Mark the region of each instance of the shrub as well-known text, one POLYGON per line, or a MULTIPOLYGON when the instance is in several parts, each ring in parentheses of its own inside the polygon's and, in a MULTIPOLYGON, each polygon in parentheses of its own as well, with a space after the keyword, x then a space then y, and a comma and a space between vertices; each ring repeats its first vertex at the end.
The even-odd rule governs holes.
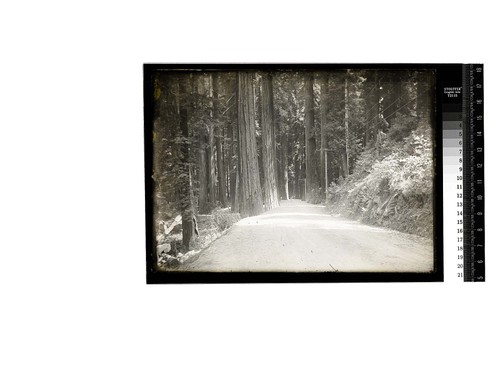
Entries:
POLYGON ((213 211, 213 219, 219 230, 221 231, 225 230, 230 227, 241 219, 240 215, 237 213, 233 213, 230 211, 226 209, 222 209, 218 210, 213 211))
MULTIPOLYGON (((432 214, 433 170, 432 143, 429 129, 425 130, 423 125, 414 130, 400 142, 395 143, 393 139, 385 139, 382 149, 384 153, 371 149, 364 151, 360 156, 351 175, 346 180, 340 179, 337 184, 332 183, 328 189, 327 204, 333 212, 340 213, 371 223, 390 227, 408 232, 428 235, 432 234, 432 214)), ((408 122, 400 127, 407 132, 414 124, 408 122)), ((393 137, 397 138, 395 133, 393 137)))
POLYGON ((318 187, 311 187, 309 192, 308 193, 308 202, 314 204, 319 204, 324 202, 325 195, 324 194, 324 190, 318 187))

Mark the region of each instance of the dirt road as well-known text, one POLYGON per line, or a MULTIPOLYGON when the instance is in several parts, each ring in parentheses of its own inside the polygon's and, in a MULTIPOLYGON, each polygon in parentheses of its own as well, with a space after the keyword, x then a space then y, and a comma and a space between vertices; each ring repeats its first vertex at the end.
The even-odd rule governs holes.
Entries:
POLYGON ((183 265, 181 269, 193 271, 292 271, 314 271, 367 272, 375 271, 414 272, 427 272, 433 269, 433 250, 431 242, 419 237, 391 230, 364 225, 357 222, 330 215, 323 206, 309 204, 299 200, 281 201, 281 206, 258 216, 246 218, 237 223, 222 237, 214 242, 197 257, 183 265))

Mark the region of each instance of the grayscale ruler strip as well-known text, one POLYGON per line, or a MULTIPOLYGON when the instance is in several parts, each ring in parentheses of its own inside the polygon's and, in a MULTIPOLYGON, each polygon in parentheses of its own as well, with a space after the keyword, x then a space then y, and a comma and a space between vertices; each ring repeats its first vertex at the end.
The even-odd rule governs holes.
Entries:
POLYGON ((464 164, 463 178, 464 188, 463 211, 464 273, 464 281, 468 282, 485 281, 485 246, 484 223, 484 111, 483 64, 466 64, 463 69, 463 99, 464 143, 464 164))

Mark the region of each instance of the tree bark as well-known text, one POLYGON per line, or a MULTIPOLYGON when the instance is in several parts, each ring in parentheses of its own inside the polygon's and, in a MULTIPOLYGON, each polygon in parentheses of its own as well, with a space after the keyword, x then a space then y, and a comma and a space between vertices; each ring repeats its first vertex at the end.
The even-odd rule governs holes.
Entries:
POLYGON ((239 160, 238 153, 238 105, 236 96, 238 90, 237 75, 235 73, 233 83, 233 88, 235 95, 234 101, 235 101, 230 110, 230 123, 228 129, 228 137, 230 140, 230 149, 228 162, 230 170, 229 182, 230 192, 230 203, 232 212, 239 212, 238 197, 238 167, 239 169, 238 160, 239 160))
POLYGON ((298 153, 294 159, 294 181, 293 188, 294 186, 293 197, 296 199, 302 199, 300 187, 301 170, 300 166, 301 164, 298 153))
POLYGON ((372 129, 372 137, 375 138, 378 133, 378 123, 381 119, 381 113, 382 109, 381 102, 381 80, 377 71, 376 76, 377 87, 376 90, 376 97, 377 103, 375 109, 376 110, 375 114, 376 118, 375 125, 372 129))
POLYGON ((208 81, 208 93, 210 101, 209 102, 209 110, 210 120, 207 125, 208 129, 208 143, 207 147, 208 167, 208 185, 209 201, 211 205, 211 209, 215 207, 216 201, 216 183, 217 179, 216 174, 216 168, 215 145, 215 137, 214 130, 215 126, 214 121, 213 94, 212 76, 209 74, 208 81))
POLYGON ((341 153, 341 161, 340 168, 340 172, 339 172, 342 177, 345 178, 348 176, 347 171, 346 155, 345 150, 341 153))
POLYGON ((239 173, 240 190, 239 203, 239 212, 244 217, 257 215, 263 212, 262 195, 258 166, 257 150, 256 143, 256 136, 253 81, 253 73, 245 72, 238 72, 238 113, 239 173))
POLYGON ((220 119, 220 108, 219 103, 220 85, 220 81, 218 73, 213 73, 213 85, 214 87, 213 94, 215 129, 215 137, 217 160, 217 174, 218 196, 218 200, 222 207, 226 207, 226 179, 224 162, 223 147, 223 140, 222 129, 223 125, 220 119))
POLYGON ((326 162, 327 137, 326 124, 327 120, 328 106, 328 78, 324 72, 320 77, 320 86, 321 90, 320 105, 320 122, 321 130, 320 128, 321 140, 320 163, 320 169, 321 173, 320 184, 324 192, 328 187, 328 183, 326 179, 327 178, 326 173, 327 173, 326 162))
MULTIPOLYGON (((202 125, 199 128, 198 166, 198 212, 201 214, 205 214, 209 212, 208 170, 207 150, 208 138, 208 130, 206 126, 202 125)), ((204 79, 203 75, 197 75, 193 75, 192 82, 192 86, 193 94, 196 93, 192 102, 193 111, 199 112, 202 109, 203 105, 201 98, 205 94, 204 79)))
POLYGON ((267 211, 279 205, 276 177, 277 176, 276 161, 276 143, 275 132, 274 109, 273 101, 272 80, 270 73, 262 73, 262 101, 261 105, 262 117, 262 151, 264 194, 264 205, 267 211))
POLYGON ((314 101, 313 78, 313 73, 307 73, 305 79, 305 120, 304 118, 305 126, 305 137, 306 159, 306 171, 305 194, 306 201, 310 201, 313 197, 313 190, 318 189, 318 177, 316 167, 314 161, 314 156, 316 149, 316 143, 314 133, 314 101))
POLYGON ((345 107, 344 111, 345 117, 345 168, 346 168, 345 172, 346 178, 349 174, 349 102, 348 79, 346 75, 345 82, 345 107))
POLYGON ((286 130, 282 128, 281 130, 280 141, 281 148, 280 153, 281 165, 279 170, 280 176, 279 181, 280 179, 280 196, 282 200, 289 200, 288 173, 288 136, 286 130))
POLYGON ((188 120, 188 108, 189 106, 187 98, 187 83, 186 78, 181 78, 179 84, 179 100, 180 110, 179 114, 181 135, 183 139, 180 148, 180 169, 178 179, 180 194, 180 207, 182 215, 182 240, 185 251, 189 251, 194 231, 194 226, 193 197, 191 181, 190 160, 190 150, 188 120))
MULTIPOLYGON (((301 157, 299 165, 299 169, 300 175, 299 182, 300 196, 302 200, 306 200, 306 164, 305 159, 306 161, 305 145, 303 145, 301 149, 301 157)), ((303 140, 305 138, 304 134, 303 136, 303 140)))
POLYGON ((366 98, 366 119, 367 121, 365 127, 364 148, 366 149, 373 139, 373 133, 374 125, 378 120, 378 108, 379 94, 378 71, 376 70, 370 73, 370 80, 368 81, 373 81, 367 97, 366 98))
POLYGON ((231 142, 230 147, 230 158, 229 163, 230 167, 229 180, 230 181, 229 186, 230 203, 232 211, 235 212, 236 188, 237 164, 237 154, 238 150, 237 139, 237 134, 234 134, 233 127, 236 125, 230 124, 228 131, 228 136, 231 142))

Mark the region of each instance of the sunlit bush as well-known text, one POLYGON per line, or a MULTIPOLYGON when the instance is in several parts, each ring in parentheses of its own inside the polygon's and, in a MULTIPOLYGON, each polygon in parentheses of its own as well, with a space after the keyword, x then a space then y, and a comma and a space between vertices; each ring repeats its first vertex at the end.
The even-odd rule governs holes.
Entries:
MULTIPOLYGON (((408 231, 419 230, 427 235, 431 229, 427 228, 422 229, 422 223, 415 223, 424 217, 432 219, 433 167, 432 139, 429 128, 423 125, 411 131, 409 135, 397 143, 394 139, 386 138, 378 150, 374 148, 366 151, 361 154, 351 175, 346 179, 331 184, 328 190, 327 205, 335 212, 342 213, 375 224, 389 226, 408 231)), ((407 122, 401 129, 407 130, 412 123, 407 122)))

